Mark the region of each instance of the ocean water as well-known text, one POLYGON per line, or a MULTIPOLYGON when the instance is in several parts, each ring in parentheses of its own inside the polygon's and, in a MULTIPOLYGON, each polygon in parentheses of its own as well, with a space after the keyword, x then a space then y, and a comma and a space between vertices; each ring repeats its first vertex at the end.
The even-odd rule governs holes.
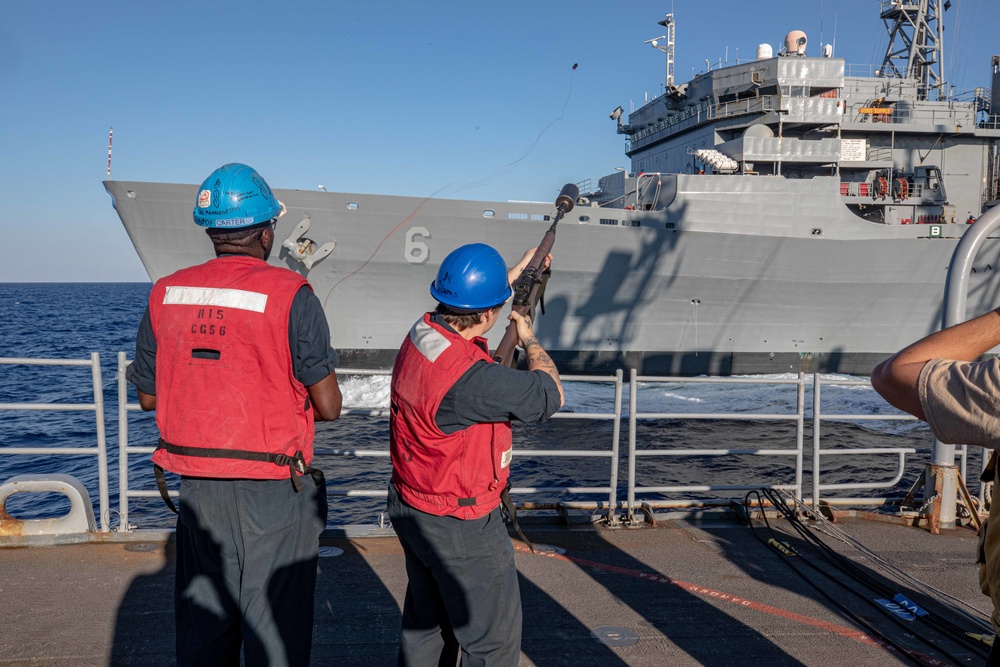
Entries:
MULTIPOLYGON (((119 526, 117 352, 133 357, 135 332, 151 288, 149 283, 2 283, 0 293, 0 357, 84 360, 97 351, 101 357, 110 481, 110 526, 119 526)), ((388 406, 388 377, 362 376, 339 372, 347 413, 336 422, 317 424, 317 464, 325 470, 331 490, 330 524, 376 523, 385 501, 370 494, 385 490, 391 472, 387 456, 358 456, 356 452, 388 452, 388 420, 368 413, 388 406), (355 498, 342 495, 350 490, 363 493, 355 498)), ((515 487, 607 487, 612 465, 609 457, 536 457, 529 450, 611 450, 613 427, 611 420, 555 419, 543 424, 515 424, 512 478, 515 487)), ((0 482, 20 474, 67 473, 86 484, 96 511, 99 504, 96 456, 4 455, 5 448, 95 446, 97 424, 93 412, 0 410, 0 482)), ((638 413, 795 413, 795 385, 650 383, 638 387, 638 413)), ((636 440, 638 449, 795 449, 794 422, 659 419, 637 423, 636 440)), ((794 480, 794 457, 711 456, 638 458, 635 477, 639 486, 787 484, 794 480)), ((908 457, 904 477, 894 488, 824 494, 858 497, 901 495, 914 483, 928 458, 931 437, 926 425, 915 421, 848 421, 822 423, 822 448, 914 447, 921 452, 908 457)), ((0 403, 92 403, 90 368, 17 365, 0 365, 0 403)), ((822 465, 823 483, 891 481, 896 469, 896 455, 827 457, 822 465)), ((898 415, 868 386, 822 386, 824 414, 898 415)), ((613 386, 601 383, 567 382, 565 414, 610 413, 613 409, 613 386)), ((69 508, 61 494, 15 494, 6 509, 17 518, 57 517, 69 508)), ((129 500, 129 524, 147 528, 171 526, 173 519, 158 497, 129 500)), ((157 434, 153 414, 129 412, 128 437, 130 445, 155 445, 157 434)), ((627 489, 628 391, 625 387, 616 499, 625 500, 627 489)), ((130 488, 155 490, 149 456, 132 455, 128 464, 130 488)), ((811 495, 812 471, 811 382, 806 391, 804 495, 811 495)), ((607 494, 548 492, 516 496, 516 501, 608 500, 607 494)), ((645 494, 639 498, 741 498, 739 490, 691 493, 645 494)), ((978 451, 970 456, 969 477, 974 477, 981 457, 978 451)), ((136 403, 134 389, 129 385, 129 402, 136 403)), ((792 375, 761 377, 794 380, 792 375)), ((829 380, 850 379, 845 376, 823 376, 829 380)))

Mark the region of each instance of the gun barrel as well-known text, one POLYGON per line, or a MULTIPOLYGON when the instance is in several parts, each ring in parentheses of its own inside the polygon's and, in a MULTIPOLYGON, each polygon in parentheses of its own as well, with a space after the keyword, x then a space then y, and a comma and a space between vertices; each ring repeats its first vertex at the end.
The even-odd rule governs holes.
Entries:
MULTIPOLYGON (((532 284, 528 289, 523 284, 520 293, 528 297, 516 297, 512 308, 522 314, 530 312, 539 293, 539 284, 535 279, 554 243, 556 226, 561 218, 573 208, 579 195, 579 188, 574 184, 565 184, 555 202, 558 212, 550 228, 545 234, 534 255, 515 283, 524 280, 531 280, 532 284)), ((514 350, 518 341, 516 326, 512 321, 508 326, 493 356, 494 360, 509 367, 514 363, 514 350)))

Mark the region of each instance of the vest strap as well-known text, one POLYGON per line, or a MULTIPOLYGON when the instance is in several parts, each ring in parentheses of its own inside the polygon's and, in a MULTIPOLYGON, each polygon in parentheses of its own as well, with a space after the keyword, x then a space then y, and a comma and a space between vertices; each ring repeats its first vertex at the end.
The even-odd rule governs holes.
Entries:
POLYGON ((502 512, 506 515, 508 520, 512 523, 518 535, 525 544, 527 544, 532 553, 535 553, 533 545, 526 537, 522 531, 517 520, 517 510, 510 496, 511 483, 508 478, 507 484, 501 493, 501 502, 502 512))
POLYGON ((158 489, 161 496, 167 506, 173 513, 178 514, 178 510, 170 498, 166 484, 163 468, 157 464, 154 464, 154 473, 158 489))
MULTIPOLYGON (((269 462, 279 466, 288 467, 292 483, 296 492, 301 491, 303 485, 300 476, 307 474, 311 476, 316 486, 325 483, 325 476, 322 470, 306 464, 301 451, 297 451, 293 456, 265 452, 231 449, 192 447, 175 445, 159 438, 157 448, 166 450, 169 454, 207 458, 217 458, 269 462)), ((163 468, 154 464, 154 472, 160 493, 168 507, 176 514, 177 511, 167 492, 163 468)))

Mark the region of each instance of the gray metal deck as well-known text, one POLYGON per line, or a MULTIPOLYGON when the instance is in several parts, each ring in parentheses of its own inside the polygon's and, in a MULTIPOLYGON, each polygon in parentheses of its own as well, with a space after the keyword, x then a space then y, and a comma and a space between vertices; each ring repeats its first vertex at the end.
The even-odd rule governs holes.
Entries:
MULTIPOLYGON (((955 655, 959 664, 983 665, 984 660, 970 649, 940 640, 916 622, 896 622, 820 576, 812 576, 819 589, 797 576, 775 551, 763 545, 746 526, 727 520, 678 519, 660 522, 657 528, 618 529, 527 526, 529 539, 566 550, 564 554, 534 555, 518 546, 517 560, 524 606, 524 628, 521 665, 738 665, 742 664, 867 665, 916 664, 895 650, 871 639, 839 602, 927 660, 924 664, 954 664, 916 639, 921 635, 955 655), (596 629, 610 625, 639 636, 632 646, 611 647, 593 637, 596 629)), ((0 550, 0 594, 5 609, 0 629, 0 665, 173 665, 173 547, 170 541, 106 543, 0 550)), ((348 538, 334 534, 322 543, 344 549, 343 555, 320 559, 313 661, 316 665, 394 665, 401 604, 406 582, 401 549, 393 537, 348 538)), ((978 592, 974 560, 976 540, 973 530, 960 528, 935 537, 920 529, 852 519, 841 526, 864 544, 923 581, 987 612, 991 603, 978 592)), ((940 616, 959 618, 951 613, 954 602, 933 609, 940 616)), ((850 558, 867 570, 872 564, 852 549, 850 558)), ((828 568, 803 550, 803 559, 828 568)), ((963 629, 980 631, 965 619, 963 629)))

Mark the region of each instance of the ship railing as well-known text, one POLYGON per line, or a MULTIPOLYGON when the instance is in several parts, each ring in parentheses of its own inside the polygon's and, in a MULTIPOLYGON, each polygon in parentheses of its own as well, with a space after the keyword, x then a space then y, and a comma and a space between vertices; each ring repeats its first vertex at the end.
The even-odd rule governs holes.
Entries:
MULTIPOLYGON (((875 191, 871 183, 864 181, 842 181, 840 184, 840 195, 850 197, 869 197, 876 198, 874 195, 875 191)), ((912 199, 922 200, 925 193, 925 186, 921 183, 916 183, 908 182, 906 189, 906 197, 902 199, 899 198, 898 184, 894 182, 888 185, 895 190, 889 192, 886 196, 890 199, 901 201, 912 199)))
POLYGON ((668 377, 640 376, 632 369, 629 382, 629 426, 626 523, 635 523, 637 510, 652 516, 655 509, 704 505, 712 501, 636 500, 636 494, 683 494, 713 492, 750 491, 761 488, 779 489, 791 492, 797 499, 802 496, 805 388, 804 374, 800 373, 796 379, 716 377, 668 377), (796 386, 796 404, 792 413, 731 412, 692 413, 688 412, 641 412, 638 389, 641 382, 647 385, 662 384, 696 384, 792 385, 796 386), (789 421, 795 424, 795 448, 749 448, 745 449, 717 448, 638 448, 637 443, 638 422, 647 420, 724 420, 747 421, 789 421), (637 482, 637 462, 639 458, 664 456, 698 458, 746 456, 793 459, 794 475, 790 482, 775 484, 735 484, 727 485, 709 484, 640 486, 637 482))
MULTIPOLYGON (((628 463, 626 509, 628 521, 635 522, 637 511, 652 515, 655 509, 702 507, 727 504, 733 501, 707 498, 637 500, 636 494, 672 494, 713 493, 770 488, 787 490, 800 500, 817 506, 821 504, 846 506, 885 505, 900 500, 888 496, 872 497, 824 496, 824 492, 868 491, 895 488, 905 476, 907 455, 929 454, 932 447, 840 447, 823 449, 823 422, 916 421, 914 417, 901 413, 823 413, 822 405, 823 386, 845 386, 872 387, 867 379, 826 378, 820 373, 812 373, 812 496, 803 496, 805 401, 806 376, 800 373, 796 379, 711 377, 663 377, 637 376, 633 370, 630 380, 628 463), (680 412, 641 412, 637 392, 640 383, 786 385, 796 386, 796 399, 793 411, 777 413, 727 412, 696 413, 680 412), (710 448, 638 448, 636 444, 638 420, 719 420, 795 422, 795 448, 750 449, 710 448), (707 485, 703 484, 639 486, 636 465, 639 458, 664 456, 696 458, 740 456, 794 458, 794 477, 785 483, 764 484, 707 485), (844 456, 861 457, 892 456, 896 458, 895 472, 883 481, 848 483, 824 483, 823 458, 844 456)), ((966 479, 968 447, 962 446, 959 450, 961 476, 966 479)))
MULTIPOLYGON (((129 484, 129 458, 131 454, 151 455, 155 450, 155 446, 134 446, 129 444, 129 430, 128 413, 142 410, 138 404, 128 402, 128 386, 126 378, 126 369, 132 362, 127 359, 125 352, 119 352, 117 358, 118 426, 119 450, 118 454, 119 476, 119 531, 128 532, 134 529, 129 520, 130 498, 157 498, 161 496, 158 490, 140 489, 130 489, 129 484)), ((168 495, 175 498, 179 496, 178 491, 168 491, 168 495)))
MULTIPOLYGON (((813 442, 813 454, 812 497, 803 499, 818 508, 821 502, 832 505, 884 504, 889 502, 889 498, 850 498, 846 497, 822 498, 822 491, 871 490, 893 488, 902 480, 905 470, 905 455, 917 453, 917 449, 909 447, 865 448, 842 447, 827 449, 822 449, 822 423, 829 421, 853 422, 870 421, 915 421, 916 417, 906 414, 823 414, 821 400, 823 386, 871 387, 870 381, 858 379, 829 379, 816 372, 813 376, 813 416, 812 420, 813 442), (822 461, 824 456, 851 456, 858 457, 871 455, 894 455, 898 457, 896 472, 890 480, 864 483, 822 483, 822 461)), ((965 461, 963 452, 962 471, 965 474, 965 461)))
POLYGON ((887 147, 874 147, 869 148, 867 157, 869 161, 892 161, 892 149, 887 147))
MULTIPOLYGON (((620 369, 612 376, 560 375, 562 383, 580 382, 594 384, 610 384, 613 391, 612 408, 611 412, 578 412, 560 411, 551 417, 557 420, 592 420, 612 422, 612 434, 610 447, 606 449, 513 449, 514 459, 551 457, 562 458, 609 458, 609 469, 608 484, 604 486, 548 486, 512 487, 511 493, 517 495, 543 494, 551 496, 561 494, 584 495, 607 495, 607 501, 563 501, 552 503, 520 503, 522 509, 539 510, 555 510, 568 519, 568 510, 591 510, 605 513, 609 525, 617 525, 617 493, 619 470, 619 448, 622 417, 623 373, 620 369)), ((390 454, 388 448, 378 449, 316 449, 316 455, 387 458, 390 454)), ((387 489, 359 489, 351 487, 328 487, 328 495, 347 497, 386 497, 387 489)), ((360 415, 386 418, 390 411, 377 407, 356 407, 342 410, 342 415, 360 415)), ((351 370, 343 372, 345 376, 389 376, 389 370, 351 370)))
POLYGON ((96 446, 66 447, 26 447, 0 446, 0 455, 48 456, 96 456, 98 468, 99 508, 99 532, 109 532, 109 491, 107 445, 106 441, 103 387, 99 353, 93 352, 87 360, 10 358, 0 358, 0 365, 9 366, 90 367, 93 397, 93 401, 88 403, 56 403, 52 402, 0 403, 0 411, 45 411, 50 412, 79 411, 94 412, 96 435, 96 446))
MULTIPOLYGON (((889 497, 839 497, 823 496, 823 491, 872 490, 895 488, 905 475, 906 455, 911 454, 929 455, 932 449, 929 443, 927 447, 895 447, 863 448, 853 447, 822 448, 824 422, 888 422, 892 421, 917 422, 917 417, 894 410, 887 413, 824 413, 822 409, 823 387, 855 387, 872 390, 870 379, 856 378, 824 377, 819 373, 813 373, 813 408, 812 412, 813 456, 812 496, 799 499, 817 507, 821 504, 836 505, 883 505, 899 500, 889 497), (855 456, 893 455, 898 456, 896 471, 891 479, 879 482, 859 483, 823 483, 822 457, 855 456)), ((959 456, 959 469, 962 479, 966 479, 969 450, 965 444, 956 449, 959 456)), ((982 506, 983 491, 980 487, 979 499, 982 506)))
POLYGON ((713 120, 754 113, 759 113, 773 110, 774 106, 774 96, 762 96, 733 101, 710 107, 707 108, 706 120, 713 120))
POLYGON ((869 63, 845 63, 845 77, 859 77, 872 78, 877 76, 878 67, 869 63))
MULTIPOLYGON (((902 76, 892 75, 883 77, 879 66, 865 63, 846 63, 844 74, 845 78, 857 78, 880 79, 881 83, 889 89, 893 87, 901 91, 901 85, 907 80, 902 76)), ((933 101, 973 102, 979 99, 989 99, 990 89, 985 87, 965 88, 958 88, 954 86, 948 86, 932 93, 933 101)), ((851 85, 849 82, 845 84, 849 90, 854 91, 860 90, 858 85, 851 85)))
MULTIPOLYGON (((821 374, 798 374, 796 378, 639 376, 633 369, 629 374, 626 497, 619 506, 618 497, 621 426, 626 423, 623 376, 563 376, 564 382, 602 383, 613 387, 612 410, 601 412, 558 412, 552 419, 600 420, 613 422, 608 448, 588 449, 515 449, 515 457, 571 457, 608 459, 607 486, 537 486, 512 488, 514 495, 545 494, 605 495, 608 500, 544 503, 520 502, 522 509, 555 510, 568 519, 568 509, 606 512, 609 523, 617 523, 616 509, 624 509, 626 521, 635 521, 637 515, 663 508, 688 508, 724 505, 732 501, 695 495, 767 488, 786 490, 802 501, 816 505, 882 505, 895 501, 888 497, 823 496, 827 492, 864 491, 893 488, 904 478, 907 455, 928 453, 931 447, 822 447, 825 422, 911 421, 915 418, 902 413, 856 414, 822 412, 823 386, 871 387, 867 379, 824 378, 821 374), (787 412, 642 412, 639 385, 667 384, 793 385, 796 399, 787 412), (727 448, 639 447, 639 422, 664 420, 793 422, 795 433, 793 447, 727 448), (787 481, 774 474, 765 474, 776 483, 708 484, 639 484, 638 461, 659 457, 691 458, 732 457, 769 457, 784 463, 787 481), (895 456, 897 468, 882 481, 849 483, 823 482, 823 476, 835 473, 823 469, 823 460, 847 456, 858 457, 895 456), (812 388, 812 496, 803 496, 805 424, 807 420, 805 394, 811 379, 812 388), (683 495, 680 499, 636 498, 640 495, 683 495)), ((127 413, 141 409, 137 404, 128 404, 125 370, 129 362, 121 352, 118 361, 119 419, 119 497, 122 530, 130 530, 129 507, 130 498, 158 498, 158 490, 129 489, 128 463, 130 455, 149 455, 155 448, 129 445, 127 413)), ((334 497, 386 497, 386 488, 330 487, 327 492, 334 497)), ((317 449, 317 455, 388 458, 388 448, 380 449, 317 449)), ((389 411, 379 406, 347 408, 341 414, 386 418, 389 411)), ((342 376, 387 376, 389 372, 352 370, 342 376)), ((961 447, 960 471, 964 479, 967 471, 967 448, 961 447)), ((104 485, 107 479, 107 456, 99 461, 104 485)))
POLYGON ((852 123, 878 124, 882 123, 895 125, 902 124, 937 125, 953 126, 961 123, 961 119, 968 115, 967 110, 950 107, 936 107, 932 108, 920 107, 910 109, 894 107, 887 108, 891 113, 874 115, 870 113, 865 113, 861 110, 871 108, 867 103, 856 103, 847 107, 845 115, 852 123))
POLYGON ((632 137, 627 150, 632 150, 657 141, 688 127, 692 127, 722 118, 766 112, 774 109, 773 96, 764 96, 729 102, 719 105, 701 105, 694 107, 689 107, 669 118, 636 132, 632 137))

